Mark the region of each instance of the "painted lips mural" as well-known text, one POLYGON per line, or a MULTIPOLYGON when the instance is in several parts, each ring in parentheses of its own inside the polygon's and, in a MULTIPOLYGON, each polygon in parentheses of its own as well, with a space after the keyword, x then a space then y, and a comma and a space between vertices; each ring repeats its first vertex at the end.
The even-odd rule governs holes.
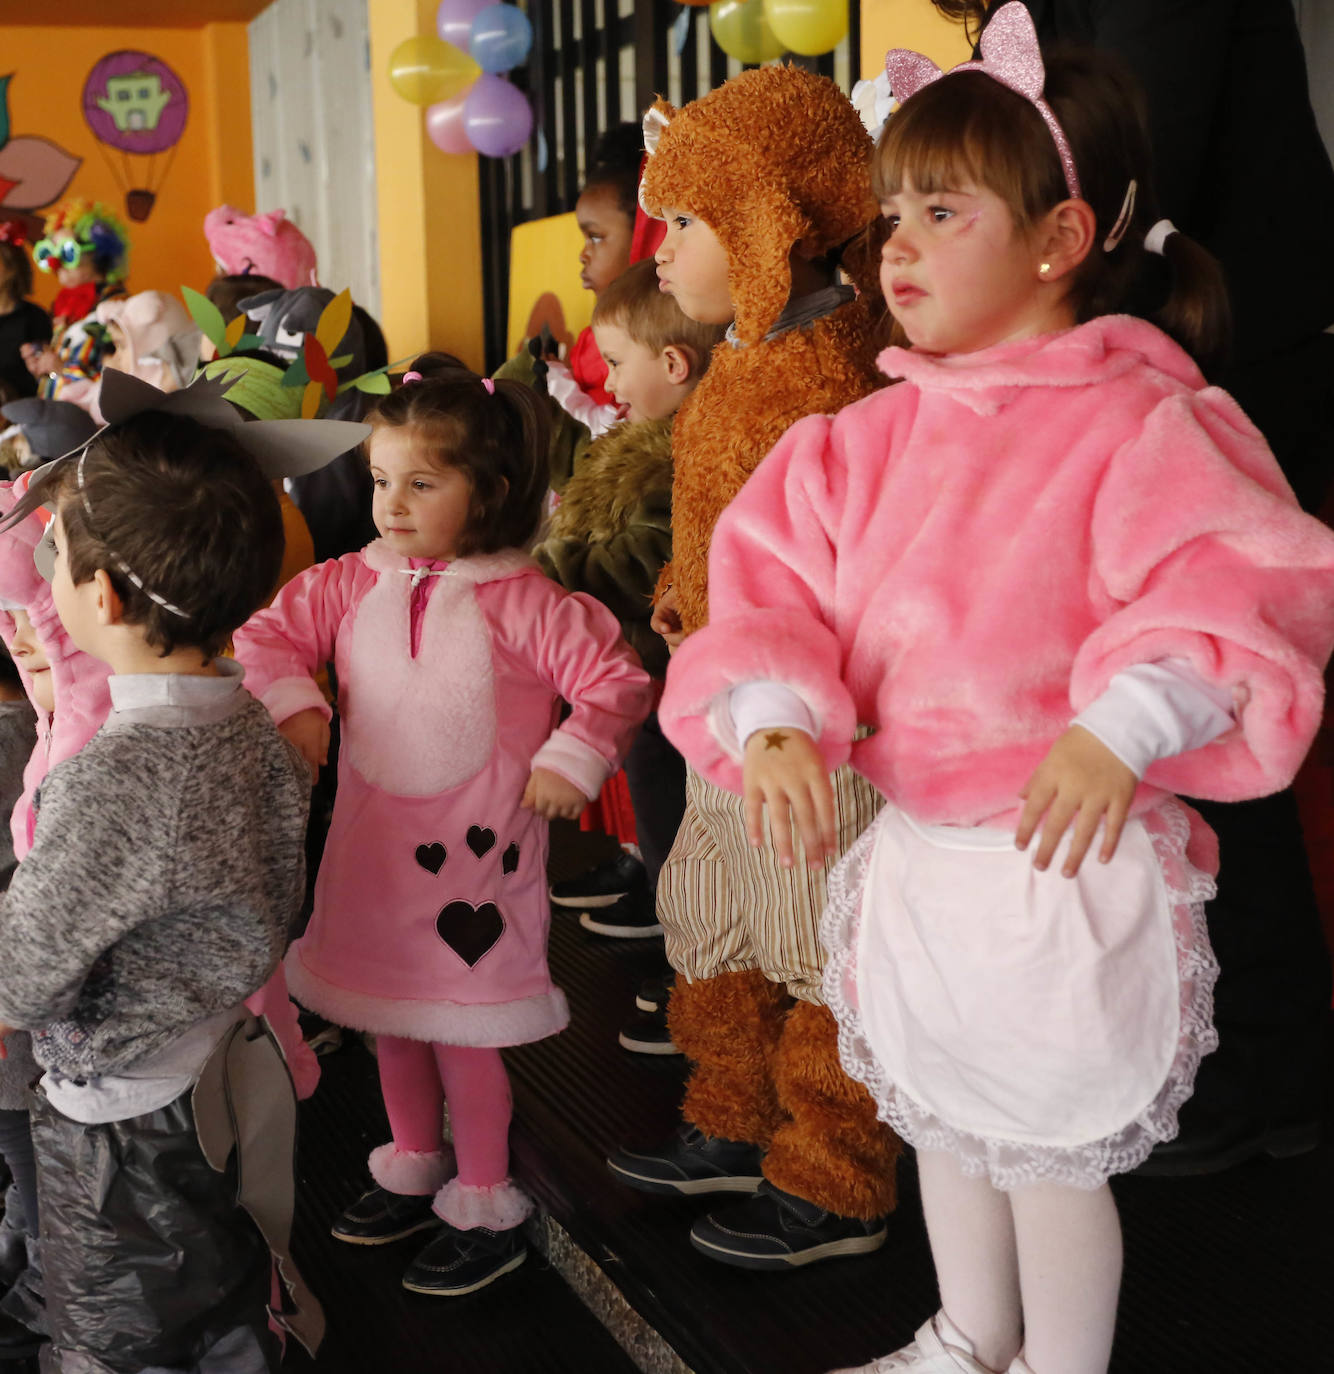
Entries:
POLYGON ((39 135, 12 134, 9 110, 9 88, 15 74, 0 75, 0 218, 30 215, 58 201, 83 161, 50 140, 39 135))

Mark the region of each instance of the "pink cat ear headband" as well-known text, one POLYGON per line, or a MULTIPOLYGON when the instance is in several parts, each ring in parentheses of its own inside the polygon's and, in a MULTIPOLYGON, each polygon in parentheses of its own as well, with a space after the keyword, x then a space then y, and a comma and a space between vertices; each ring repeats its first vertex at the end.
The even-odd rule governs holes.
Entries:
MULTIPOLYGON (((968 71, 979 71, 1029 101, 1045 121, 1056 148, 1070 198, 1082 198, 1073 154, 1063 129, 1043 95, 1045 70, 1032 18, 1021 0, 1012 0, 998 9, 980 38, 981 60, 964 62, 944 72, 925 55, 906 49, 891 50, 886 56, 885 69, 894 98, 900 105, 920 90, 945 76, 968 71)), ((1131 180, 1114 226, 1103 243, 1104 252, 1111 252, 1121 240, 1133 214, 1137 185, 1131 180)), ((1164 239, 1176 231, 1169 221, 1161 220, 1146 235, 1145 248, 1162 255, 1164 239)))

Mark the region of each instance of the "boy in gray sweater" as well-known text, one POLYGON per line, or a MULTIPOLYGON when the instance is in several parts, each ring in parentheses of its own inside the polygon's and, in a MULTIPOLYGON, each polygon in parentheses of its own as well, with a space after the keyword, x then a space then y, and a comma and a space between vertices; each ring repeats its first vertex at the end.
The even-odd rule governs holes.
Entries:
MULTIPOLYGON (((80 753, 53 768, 40 789, 33 847, 0 902, 0 1033, 30 1027, 43 1076, 34 1096, 32 1118, 44 1217, 44 1271, 51 1342, 42 1369, 92 1374, 158 1369, 260 1374, 277 1370, 280 1353, 268 1326, 269 1238, 283 1246, 283 1217, 250 1197, 247 1177, 291 1191, 293 1098, 276 1046, 240 1004, 266 981, 280 958, 304 892, 303 849, 310 780, 304 765, 243 686, 240 666, 215 656, 274 586, 284 546, 274 488, 232 432, 152 409, 102 431, 80 455, 62 460, 40 479, 43 502, 54 509, 52 593, 60 618, 76 646, 111 665, 112 715, 80 753), (275 1147, 241 1165, 232 1146, 243 1136, 275 1147)), ((288 1328, 317 1340, 297 1315, 288 1328)))

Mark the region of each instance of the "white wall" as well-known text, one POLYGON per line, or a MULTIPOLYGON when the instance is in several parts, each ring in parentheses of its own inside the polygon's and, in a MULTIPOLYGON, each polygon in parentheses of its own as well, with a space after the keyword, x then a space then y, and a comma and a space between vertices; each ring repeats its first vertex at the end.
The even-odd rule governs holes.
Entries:
POLYGON ((249 25, 256 210, 262 212, 282 207, 314 243, 318 256, 320 283, 336 291, 350 286, 355 302, 378 318, 380 310, 367 0, 276 0, 249 25))

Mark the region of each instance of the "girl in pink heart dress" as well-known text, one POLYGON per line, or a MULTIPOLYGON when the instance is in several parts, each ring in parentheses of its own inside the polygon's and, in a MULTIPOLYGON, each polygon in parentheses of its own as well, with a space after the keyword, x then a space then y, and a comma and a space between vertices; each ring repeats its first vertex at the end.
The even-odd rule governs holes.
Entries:
POLYGON ((649 680, 606 608, 547 579, 523 549, 536 533, 547 489, 545 416, 526 387, 477 377, 444 355, 426 355, 372 416, 367 456, 374 481, 373 514, 380 537, 363 550, 309 569, 236 634, 236 648, 250 687, 313 766, 327 758, 329 712, 313 676, 327 660, 335 663, 341 731, 337 799, 307 932, 292 945, 285 968, 294 997, 338 1024, 375 1033, 383 1098, 393 1137, 369 1156, 375 1188, 342 1214, 333 1234, 352 1243, 375 1244, 446 1222, 407 1273, 406 1286, 439 1295, 471 1291, 523 1260, 517 1229, 533 1204, 508 1176, 509 1087, 499 1048, 540 1039, 564 1028, 569 1011, 548 970, 547 827, 551 816, 575 817, 619 764, 653 698, 649 680), (449 1104, 453 1154, 442 1143, 442 1105, 449 1104))

